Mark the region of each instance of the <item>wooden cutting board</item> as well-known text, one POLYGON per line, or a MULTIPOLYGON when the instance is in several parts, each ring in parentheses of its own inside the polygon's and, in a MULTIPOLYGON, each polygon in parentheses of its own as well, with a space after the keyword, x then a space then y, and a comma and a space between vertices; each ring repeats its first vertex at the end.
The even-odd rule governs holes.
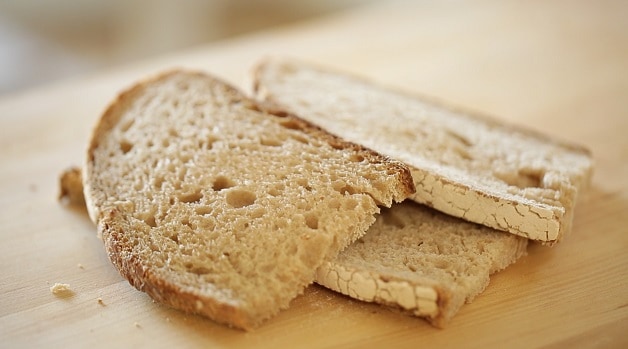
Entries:
POLYGON ((526 347, 628 347, 628 27, 628 3, 620 1, 581 1, 534 2, 514 1, 424 1, 413 3, 383 2, 336 15, 230 40, 2 98, 0 112, 0 347, 152 347, 240 347, 244 348, 323 347, 526 347), (344 69, 408 91, 426 94, 590 147, 596 159, 596 172, 590 189, 577 208, 573 231, 562 243, 552 248, 532 244, 528 255, 508 269, 495 275, 486 291, 471 304, 465 306, 446 330, 436 330, 422 320, 401 315, 376 305, 357 302, 313 285, 291 307, 254 332, 246 333, 160 306, 123 280, 109 262, 93 225, 80 209, 67 208, 57 203, 58 175, 67 166, 81 164, 91 126, 116 92, 148 74, 176 66, 207 70, 243 87, 248 68, 260 57, 270 54, 285 54, 344 69), (71 284, 72 296, 56 298, 49 289, 56 282, 71 284))

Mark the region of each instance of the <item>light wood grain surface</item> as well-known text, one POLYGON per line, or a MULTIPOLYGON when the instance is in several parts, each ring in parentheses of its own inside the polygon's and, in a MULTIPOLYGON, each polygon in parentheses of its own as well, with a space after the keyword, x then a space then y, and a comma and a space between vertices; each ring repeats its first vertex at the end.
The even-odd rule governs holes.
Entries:
POLYGON ((240 347, 244 348, 323 347, 509 347, 628 347, 628 108, 628 2, 616 1, 582 1, 454 1, 386 2, 312 21, 240 38, 50 86, 0 99, 0 347, 240 347), (597 166, 592 186, 577 208, 573 231, 562 243, 552 248, 534 245, 529 248, 529 255, 508 269, 495 275, 486 291, 471 304, 465 306, 445 330, 436 330, 422 320, 401 315, 380 307, 350 300, 314 285, 292 303, 292 307, 250 334, 234 330, 156 304, 120 277, 107 258, 94 227, 82 210, 65 208, 57 202, 57 175, 67 166, 81 163, 90 130, 100 113, 117 92, 137 79, 170 67, 186 67, 206 70, 244 87, 247 71, 258 58, 270 54, 285 54, 337 67, 401 88, 433 96, 565 139, 586 145, 593 151, 597 166), (54 297, 48 288, 56 282, 69 283, 75 294, 66 298, 54 297))

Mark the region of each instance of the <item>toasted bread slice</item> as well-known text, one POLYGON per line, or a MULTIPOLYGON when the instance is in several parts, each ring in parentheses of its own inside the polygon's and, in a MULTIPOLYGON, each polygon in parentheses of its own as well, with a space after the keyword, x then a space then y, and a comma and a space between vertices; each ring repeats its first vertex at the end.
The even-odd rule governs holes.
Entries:
POLYGON ((202 315, 238 328, 251 329, 283 309, 314 280, 315 271, 324 261, 334 259, 340 251, 363 234, 374 221, 380 205, 390 206, 394 200, 401 201, 413 192, 411 175, 405 166, 355 144, 348 143, 298 118, 270 115, 227 83, 200 73, 174 71, 137 84, 119 96, 102 116, 92 134, 83 175, 86 205, 91 219, 97 224, 111 261, 131 284, 160 302, 185 311, 202 315))
POLYGON ((570 228, 578 191, 589 183, 592 170, 592 160, 589 151, 581 147, 554 140, 544 135, 449 107, 418 97, 388 89, 358 78, 297 61, 277 59, 267 59, 256 65, 253 85, 255 96, 277 109, 301 117, 324 128, 330 132, 404 162, 411 168, 416 190, 412 199, 454 216, 549 244, 558 241, 570 228))

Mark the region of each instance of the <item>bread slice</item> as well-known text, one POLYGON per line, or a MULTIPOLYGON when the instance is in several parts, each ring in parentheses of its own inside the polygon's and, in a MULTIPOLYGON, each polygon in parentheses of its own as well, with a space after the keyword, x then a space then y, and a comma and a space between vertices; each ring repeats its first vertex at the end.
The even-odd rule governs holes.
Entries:
MULTIPOLYGON (((407 201, 382 210, 365 235, 341 252, 338 257, 323 263, 317 270, 315 281, 321 285, 356 299, 383 304, 415 316, 424 317, 434 325, 443 328, 465 303, 469 303, 489 285, 489 275, 505 268, 526 253, 528 239, 449 216, 425 206, 407 201)), ((82 182, 73 180, 81 171, 75 168, 66 170, 61 176, 62 197, 68 198, 70 203, 81 204, 80 200, 70 200, 83 196, 82 182)))
POLYGON ((90 217, 97 224, 110 259, 128 281, 157 301, 188 312, 199 314, 238 328, 252 329, 285 307, 314 280, 315 270, 325 261, 334 258, 342 249, 361 236, 374 221, 380 205, 390 206, 393 200, 401 201, 413 192, 411 174, 403 165, 357 145, 345 142, 295 117, 270 115, 234 88, 212 77, 196 72, 174 71, 140 83, 123 93, 110 105, 94 129, 83 174, 85 200, 90 217))
POLYGON ((316 282, 324 286, 359 300, 384 304, 416 316, 424 317, 437 327, 444 327, 465 302, 469 303, 486 288, 489 282, 489 275, 505 268, 526 253, 527 239, 449 216, 422 205, 407 201, 384 210, 365 235, 339 254, 336 259, 326 262, 318 269, 316 282))
POLYGON ((410 166, 416 188, 412 199, 454 216, 532 239, 550 243, 558 241, 570 228, 578 191, 588 183, 592 170, 591 154, 582 147, 556 141, 538 133, 458 110, 418 97, 383 88, 364 80, 297 61, 270 58, 261 62, 254 68, 254 94, 277 109, 294 114, 320 126, 332 133, 402 161, 410 166))

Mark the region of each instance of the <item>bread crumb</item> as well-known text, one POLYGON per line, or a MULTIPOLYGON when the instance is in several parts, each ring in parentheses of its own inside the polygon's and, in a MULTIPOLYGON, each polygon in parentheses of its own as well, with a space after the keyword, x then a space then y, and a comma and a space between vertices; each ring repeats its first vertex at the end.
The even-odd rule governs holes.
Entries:
POLYGON ((84 269, 84 266, 80 263, 78 263, 77 266, 79 269, 84 269))
POLYGON ((134 326, 137 328, 141 328, 141 324, 140 326, 139 322, 135 321, 137 322, 134 322, 134 326))
POLYGON ((105 306, 105 304, 102 299, 103 298, 98 297, 100 298, 97 298, 97 303, 102 306, 105 306))
POLYGON ((70 284, 60 283, 55 283, 54 285, 50 287, 50 290, 52 294, 58 297, 65 298, 72 296, 74 293, 70 288, 70 284))

